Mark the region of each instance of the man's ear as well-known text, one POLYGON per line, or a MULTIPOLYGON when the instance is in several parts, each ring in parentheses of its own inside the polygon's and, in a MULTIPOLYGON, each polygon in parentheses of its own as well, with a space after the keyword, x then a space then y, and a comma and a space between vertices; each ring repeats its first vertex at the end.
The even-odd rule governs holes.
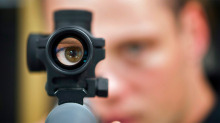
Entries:
POLYGON ((186 4, 182 10, 180 16, 181 28, 184 38, 187 43, 188 47, 188 50, 192 53, 191 56, 192 59, 196 59, 195 63, 196 62, 201 62, 208 49, 210 41, 210 32, 209 27, 206 16, 205 12, 200 3, 193 1, 191 1, 186 4))

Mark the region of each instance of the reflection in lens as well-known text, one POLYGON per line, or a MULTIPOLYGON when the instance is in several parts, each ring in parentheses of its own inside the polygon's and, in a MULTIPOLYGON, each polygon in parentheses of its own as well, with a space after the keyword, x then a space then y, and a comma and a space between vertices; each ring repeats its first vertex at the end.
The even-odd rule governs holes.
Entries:
POLYGON ((84 52, 83 46, 82 45, 80 41, 74 38, 69 38, 71 37, 67 38, 66 38, 62 40, 61 41, 57 46, 56 51, 56 55, 58 60, 64 65, 65 65, 69 66, 74 65, 80 62, 83 56, 84 52))

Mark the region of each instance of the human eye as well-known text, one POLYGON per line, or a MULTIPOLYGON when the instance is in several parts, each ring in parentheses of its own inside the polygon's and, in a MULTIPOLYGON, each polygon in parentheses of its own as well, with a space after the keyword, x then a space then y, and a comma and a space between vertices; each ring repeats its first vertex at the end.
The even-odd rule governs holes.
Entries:
POLYGON ((61 40, 61 43, 57 46, 56 51, 56 55, 58 60, 63 64, 67 66, 75 65, 76 64, 80 62, 82 58, 84 53, 83 46, 81 44, 74 42, 74 39, 71 43, 70 41, 73 39, 68 39, 68 42, 67 39, 66 39, 62 42, 61 40))
POLYGON ((120 55, 121 59, 122 58, 128 62, 137 63, 141 58, 143 54, 146 50, 147 48, 145 43, 139 42, 129 42, 131 43, 126 43, 121 45, 119 49, 120 55))
POLYGON ((129 44, 124 47, 124 50, 127 50, 125 51, 133 57, 138 57, 141 53, 141 52, 143 49, 143 45, 136 43, 131 43, 133 44, 129 44))

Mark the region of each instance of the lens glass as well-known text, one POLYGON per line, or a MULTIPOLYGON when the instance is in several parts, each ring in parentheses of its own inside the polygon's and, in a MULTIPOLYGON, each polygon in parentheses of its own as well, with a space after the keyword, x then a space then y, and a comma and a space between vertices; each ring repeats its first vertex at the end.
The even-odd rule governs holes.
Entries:
POLYGON ((84 52, 83 46, 81 42, 77 39, 76 38, 68 37, 69 38, 65 38, 62 40, 60 42, 57 46, 56 49, 56 56, 59 61, 60 62, 64 65, 66 66, 70 66, 74 65, 78 63, 82 60, 84 52))

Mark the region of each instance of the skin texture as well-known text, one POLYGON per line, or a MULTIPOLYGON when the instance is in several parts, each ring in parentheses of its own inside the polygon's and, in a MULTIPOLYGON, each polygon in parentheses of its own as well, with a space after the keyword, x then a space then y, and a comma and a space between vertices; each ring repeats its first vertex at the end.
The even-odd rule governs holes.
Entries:
POLYGON ((85 9, 93 12, 93 16, 92 33, 97 37, 102 37, 106 39, 106 59, 100 62, 96 68, 96 75, 109 79, 109 98, 96 98, 91 100, 95 114, 100 117, 101 121, 107 123, 115 121, 119 121, 125 123, 168 123, 201 122, 209 112, 214 104, 214 95, 204 75, 201 63, 209 44, 209 30, 204 12, 199 3, 195 2, 189 2, 178 15, 178 18, 175 17, 172 11, 159 0, 123 0, 117 1, 99 0, 82 0, 78 1, 72 0, 47 0, 43 3, 45 10, 45 15, 50 32, 52 32, 52 14, 55 10, 64 9, 85 9))

